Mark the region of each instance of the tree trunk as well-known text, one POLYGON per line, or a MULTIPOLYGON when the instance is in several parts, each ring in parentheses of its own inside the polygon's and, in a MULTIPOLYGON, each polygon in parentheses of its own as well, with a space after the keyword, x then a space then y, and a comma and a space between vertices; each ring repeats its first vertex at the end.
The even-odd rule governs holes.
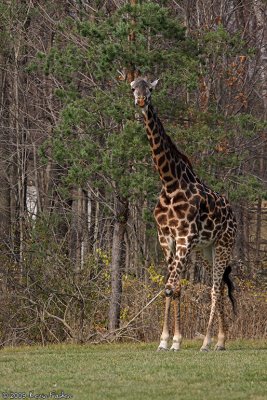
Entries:
POLYGON ((126 225, 128 217, 128 201, 117 197, 115 200, 115 211, 116 213, 115 218, 115 222, 113 234, 112 254, 111 273, 111 295, 109 311, 109 330, 113 331, 119 327, 120 323, 121 296, 122 292, 122 262, 124 247, 124 237, 126 229, 126 225))
POLYGON ((243 203, 241 201, 237 208, 236 206, 235 213, 235 215, 237 220, 238 228, 236 242, 235 251, 235 255, 238 259, 239 260, 245 261, 245 250, 246 246, 245 239, 245 221, 244 216, 245 204, 241 204, 243 203))
POLYGON ((70 252, 70 256, 73 262, 73 267, 75 272, 79 272, 83 268, 85 259, 87 253, 88 245, 88 223, 87 225, 88 217, 87 199, 86 192, 80 187, 76 188, 73 188, 72 195, 72 209, 71 214, 70 237, 70 241, 69 246, 70 252))
POLYGON ((256 214, 256 223, 255 242, 256 249, 255 254, 255 264, 256 270, 257 270, 260 264, 260 252, 261 236, 262 216, 262 210, 261 206, 262 204, 262 200, 261 196, 259 196, 257 201, 256 214))
POLYGON ((253 5, 254 3, 254 10, 257 22, 257 31, 256 36, 257 34, 259 52, 260 64, 260 77, 261 91, 263 104, 264 114, 263 116, 266 121, 267 117, 267 41, 267 31, 266 24, 267 6, 266 2, 259 0, 254 0, 253 5))

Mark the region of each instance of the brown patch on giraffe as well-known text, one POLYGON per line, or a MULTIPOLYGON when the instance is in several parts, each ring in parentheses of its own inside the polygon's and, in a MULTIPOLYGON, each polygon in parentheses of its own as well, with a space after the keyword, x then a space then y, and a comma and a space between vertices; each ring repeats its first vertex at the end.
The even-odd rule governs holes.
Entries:
POLYGON ((196 178, 195 175, 190 168, 186 167, 186 172, 189 182, 190 183, 194 183, 196 182, 196 178))
POLYGON ((152 131, 148 126, 147 124, 146 129, 148 137, 152 137, 153 136, 153 132, 152 131))
POLYGON ((188 229, 189 228, 189 224, 188 221, 182 220, 181 222, 180 220, 179 229, 180 227, 183 231, 183 229, 188 229))
POLYGON ((177 227, 179 225, 179 221, 176 219, 171 219, 168 221, 168 225, 171 227, 177 227))
POLYGON ((224 216, 226 216, 227 212, 227 210, 224 206, 222 209, 221 207, 221 214, 224 216))
POLYGON ((227 220, 225 220, 222 225, 222 227, 225 231, 227 227, 227 220))
POLYGON ((209 231, 204 231, 206 230, 202 231, 201 235, 204 240, 208 240, 211 236, 211 232, 209 231))
POLYGON ((164 181, 168 183, 169 182, 173 182, 174 180, 172 176, 170 175, 165 176, 167 175, 164 176, 164 181))
POLYGON ((213 232, 215 237, 216 235, 221 229, 221 224, 217 224, 219 225, 216 225, 214 231, 213 232))
POLYGON ((182 190, 186 190, 187 188, 187 183, 184 178, 184 176, 183 176, 180 181, 181 188, 182 190))
POLYGON ((220 208, 225 207, 225 203, 223 198, 220 196, 219 196, 216 201, 216 206, 219 206, 220 208))
POLYGON ((180 208, 184 210, 184 211, 188 210, 189 206, 188 202, 185 203, 180 205, 180 208))
POLYGON ((187 199, 184 193, 185 192, 181 192, 181 191, 176 194, 175 195, 173 198, 173 204, 174 204, 187 201, 187 199))
POLYGON ((175 210, 176 212, 177 219, 180 220, 184 219, 186 214, 184 213, 186 212, 182 212, 184 211, 177 209, 179 210, 175 210))
POLYGON ((167 236, 170 235, 170 228, 167 226, 163 226, 165 227, 161 227, 162 234, 167 236))
POLYGON ((156 207, 154 211, 154 216, 156 216, 161 213, 166 213, 168 211, 168 207, 164 205, 160 202, 159 202, 156 207))
POLYGON ((148 109, 147 116, 147 117, 149 120, 154 117, 153 111, 150 109, 148 109))
POLYGON ((177 232, 177 229, 175 228, 170 228, 171 235, 175 238, 177 235, 176 236, 177 232))
POLYGON ((210 212, 213 213, 215 209, 215 202, 213 196, 209 195, 208 197, 208 201, 210 212))
POLYGON ((186 239, 184 238, 180 238, 176 241, 177 245, 183 246, 186 245, 186 239))
POLYGON ((210 231, 214 229, 214 225, 213 221, 209 218, 206 223, 205 226, 205 230, 209 230, 210 231))
POLYGON ((234 224, 232 220, 231 220, 229 221, 228 222, 228 228, 233 229, 234 228, 234 224))
POLYGON ((157 145, 160 143, 160 136, 156 136, 155 138, 154 136, 154 144, 157 145))
POLYGON ((187 186, 190 184, 190 181, 186 172, 183 172, 182 177, 187 186))
POLYGON ((192 195, 193 194, 194 195, 198 193, 198 191, 195 185, 191 183, 190 182, 188 189, 190 191, 191 195, 190 198, 192 195))
POLYGON ((178 171, 177 167, 178 167, 173 160, 170 162, 170 164, 171 172, 174 177, 178 175, 178 171))
POLYGON ((160 236, 159 239, 161 245, 165 245, 167 242, 166 238, 164 236, 160 236))
POLYGON ((190 231, 193 235, 193 237, 195 233, 196 234, 198 230, 197 228, 197 224, 194 222, 192 223, 191 223, 190 227, 190 231))
POLYGON ((205 223, 206 219, 207 221, 208 215, 207 213, 204 213, 200 215, 199 220, 203 223, 205 223))
POLYGON ((179 187, 176 181, 172 182, 174 183, 167 183, 165 186, 168 193, 171 194, 175 192, 176 192, 179 187))
POLYGON ((190 221, 194 220, 196 213, 196 207, 192 206, 190 206, 188 211, 187 216, 188 221, 190 221))
POLYGON ((150 120, 149 120, 147 124, 150 131, 153 131, 154 127, 154 120, 152 119, 150 120))
MULTIPOLYGON (((169 172, 169 164, 167 161, 166 165, 163 166, 165 167, 162 167, 162 172, 165 174, 169 172)), ((173 180, 173 177, 171 177, 171 180, 173 180)), ((165 178, 166 180, 166 177, 165 178)))
POLYGON ((169 214, 167 214, 169 219, 171 219, 175 217, 175 215, 172 208, 169 208, 168 213, 169 214))
POLYGON ((190 206, 186 203, 181 203, 177 205, 172 206, 174 207, 173 208, 177 215, 182 212, 184 213, 189 207, 190 206))
POLYGON ((200 205, 200 212, 201 214, 205 214, 209 213, 209 209, 205 198, 201 200, 200 205))
POLYGON ((165 148, 165 154, 168 160, 171 158, 171 153, 169 149, 167 147, 165 142, 164 150, 165 148))
POLYGON ((190 189, 188 189, 190 188, 186 189, 185 194, 188 200, 192 197, 192 193, 190 189))
POLYGON ((189 200, 189 204, 194 206, 198 208, 199 208, 199 204, 200 206, 201 199, 200 195, 196 195, 189 200))
POLYGON ((222 217, 221 210, 216 207, 212 215, 212 219, 214 220, 216 225, 221 222, 222 217))
MULTIPOLYGON (((158 147, 155 147, 153 148, 153 152, 154 156, 158 156, 161 155, 164 151, 162 144, 160 143, 158 147)), ((165 155, 163 153, 163 155, 165 159, 165 155)))
POLYGON ((183 237, 187 236, 187 235, 189 231, 189 223, 187 221, 183 220, 181 221, 180 222, 178 227, 179 235, 179 236, 183 236, 183 237))
POLYGON ((160 168, 164 162, 165 164, 166 158, 164 154, 158 158, 157 162, 160 168))
POLYGON ((165 214, 161 214, 156 217, 158 218, 156 218, 159 225, 166 225, 167 223, 167 218, 165 214))
POLYGON ((179 250, 179 256, 181 257, 185 256, 187 252, 187 248, 185 247, 180 247, 179 250))
POLYGON ((164 190, 161 194, 160 198, 162 202, 165 206, 169 206, 171 202, 171 198, 168 196, 167 196, 165 191, 164 190))

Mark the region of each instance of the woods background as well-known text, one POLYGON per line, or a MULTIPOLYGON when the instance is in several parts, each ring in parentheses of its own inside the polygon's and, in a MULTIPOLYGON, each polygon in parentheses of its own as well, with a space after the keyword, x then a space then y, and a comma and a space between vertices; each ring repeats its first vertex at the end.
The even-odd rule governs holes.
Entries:
MULTIPOLYGON (((160 181, 153 167, 145 132, 134 107, 129 83, 139 72, 152 79, 159 78, 160 84, 153 96, 155 105, 166 130, 191 160, 198 175, 215 190, 227 195, 233 205, 238 223, 238 234, 233 265, 240 314, 234 320, 229 309, 230 336, 235 337, 261 337, 266 335, 267 225, 267 146, 266 137, 267 101, 267 2, 263 0, 132 1, 120 0, 76 1, 0 0, 0 114, 0 287, 0 343, 4 345, 74 341, 79 342, 107 340, 107 332, 126 325, 131 319, 163 286, 166 268, 158 242, 152 213, 160 188, 160 181)), ((208 315, 210 274, 197 257, 191 261, 188 273, 183 276, 183 316, 185 337, 195 337, 202 333, 208 315)), ((163 311, 162 299, 158 298, 126 331, 120 331, 120 336, 140 340, 152 340, 158 337, 163 311)))

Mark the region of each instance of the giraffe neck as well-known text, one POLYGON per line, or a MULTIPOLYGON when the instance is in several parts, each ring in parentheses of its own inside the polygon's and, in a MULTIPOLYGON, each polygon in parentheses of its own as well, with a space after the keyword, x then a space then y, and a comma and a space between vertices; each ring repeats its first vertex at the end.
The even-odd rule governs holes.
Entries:
POLYGON ((145 127, 152 151, 153 160, 163 185, 167 190, 170 193, 180 188, 185 189, 190 182, 196 182, 197 178, 193 171, 191 164, 187 157, 179 151, 173 141, 166 133, 161 122, 156 113, 152 105, 150 104, 147 109, 142 111, 143 114, 145 127))

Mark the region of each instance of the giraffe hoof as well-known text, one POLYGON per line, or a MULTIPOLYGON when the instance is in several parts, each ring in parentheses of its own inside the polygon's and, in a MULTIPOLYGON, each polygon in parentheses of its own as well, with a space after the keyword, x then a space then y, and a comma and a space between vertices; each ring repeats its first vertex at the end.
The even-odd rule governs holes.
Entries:
POLYGON ((223 346, 217 345, 214 350, 217 351, 224 351, 227 349, 223 346))
POLYGON ((200 352, 209 352, 209 348, 207 347, 201 347, 200 352))
POLYGON ((180 350, 180 348, 181 342, 174 340, 170 349, 170 351, 172 351, 176 352, 180 350))
POLYGON ((168 348, 163 347, 159 346, 157 349, 157 352, 163 352, 168 351, 168 348))
POLYGON ((178 352, 181 350, 178 348, 171 347, 170 350, 170 351, 174 352, 178 352))

